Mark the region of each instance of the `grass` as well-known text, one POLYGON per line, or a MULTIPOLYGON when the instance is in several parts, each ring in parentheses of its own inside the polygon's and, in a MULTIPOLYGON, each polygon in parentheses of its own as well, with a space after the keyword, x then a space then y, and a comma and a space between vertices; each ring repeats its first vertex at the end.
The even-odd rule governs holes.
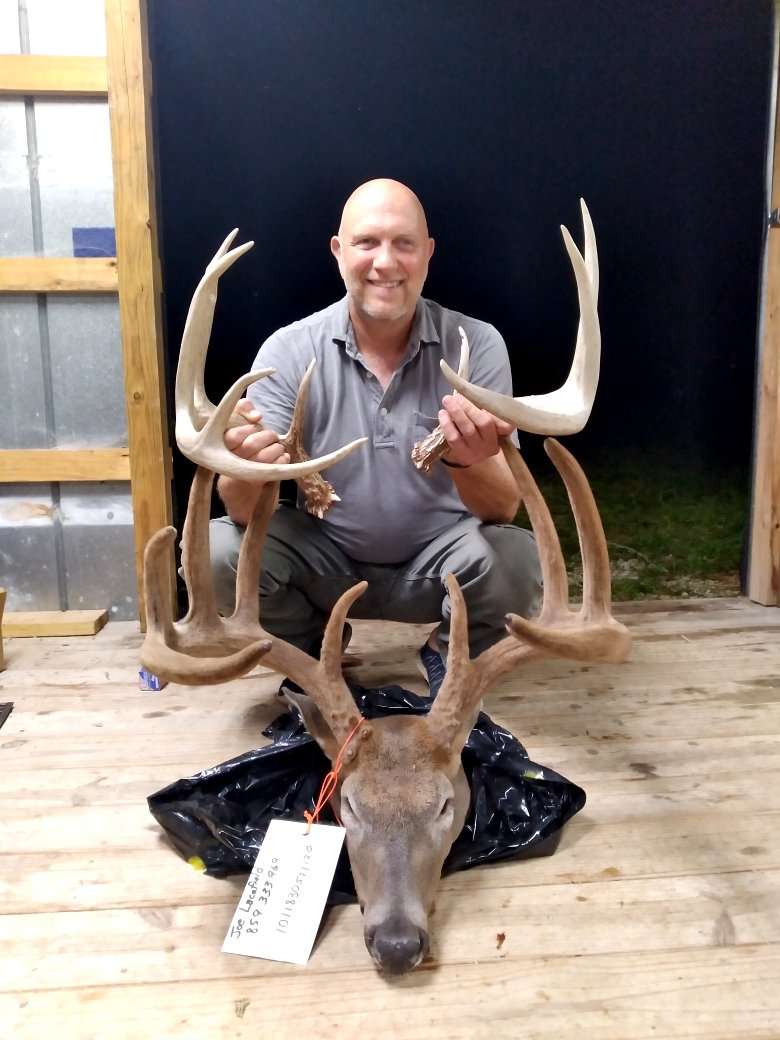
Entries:
MULTIPOLYGON (((613 600, 620 601, 653 598, 731 596, 740 594, 740 567, 748 508, 747 476, 734 471, 715 473, 703 471, 700 466, 641 458, 609 463, 601 462, 585 466, 603 521, 611 559, 613 600)), ((553 515, 569 568, 571 593, 575 597, 581 590, 581 567, 576 530, 562 483, 548 462, 545 470, 534 462, 531 467, 553 515)), ((527 527, 528 523, 523 509, 517 521, 527 527)))

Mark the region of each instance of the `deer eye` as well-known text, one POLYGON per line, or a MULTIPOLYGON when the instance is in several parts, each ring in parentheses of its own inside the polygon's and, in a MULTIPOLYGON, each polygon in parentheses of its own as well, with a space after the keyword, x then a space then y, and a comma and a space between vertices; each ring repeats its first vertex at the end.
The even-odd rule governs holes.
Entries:
POLYGON ((449 814, 453 807, 453 798, 446 798, 442 804, 439 813, 439 818, 444 818, 449 814))
POLYGON ((341 813, 343 817, 345 815, 357 818, 357 814, 355 809, 348 796, 342 793, 341 800, 341 813))

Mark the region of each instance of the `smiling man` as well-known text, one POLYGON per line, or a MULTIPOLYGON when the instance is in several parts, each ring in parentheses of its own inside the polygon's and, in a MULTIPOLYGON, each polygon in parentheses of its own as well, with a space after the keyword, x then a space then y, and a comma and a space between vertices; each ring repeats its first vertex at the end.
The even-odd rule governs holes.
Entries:
MULTIPOLYGON (((370 587, 353 609, 353 616, 436 624, 420 654, 420 664, 434 696, 444 674, 451 612, 444 579, 451 571, 458 577, 468 608, 472 655, 480 652, 504 634, 504 617, 509 611, 532 617, 540 598, 540 572, 535 543, 530 533, 511 524, 519 506, 519 494, 498 441, 513 432, 507 424, 451 392, 439 369, 441 358, 457 369, 462 325, 469 340, 471 381, 507 395, 513 390, 506 346, 495 327, 439 305, 421 296, 434 248, 421 202, 409 188, 395 180, 376 179, 359 186, 348 199, 331 245, 347 294, 331 306, 274 333, 261 347, 252 369, 274 367, 277 374, 252 385, 240 409, 248 422, 225 433, 226 446, 240 457, 268 463, 290 461, 277 438, 289 427, 298 386, 312 357, 317 359, 308 399, 304 437, 308 455, 320 456, 357 437, 368 436, 368 444, 327 471, 340 498, 320 520, 295 507, 283 506, 274 515, 265 545, 260 593, 264 628, 312 653, 317 650, 329 610, 345 589, 366 578, 370 587), (448 443, 447 455, 429 476, 418 471, 409 459, 412 446, 440 424, 448 443)), ((231 607, 240 538, 261 488, 222 476, 217 485, 228 515, 211 524, 212 554, 221 609, 231 607)))

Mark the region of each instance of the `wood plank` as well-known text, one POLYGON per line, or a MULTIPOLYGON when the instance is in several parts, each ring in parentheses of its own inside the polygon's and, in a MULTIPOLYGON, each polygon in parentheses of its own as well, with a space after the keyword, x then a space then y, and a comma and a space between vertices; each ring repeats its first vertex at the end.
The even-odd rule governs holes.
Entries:
POLYGON ((62 449, 0 450, 0 481, 9 483, 122 481, 130 479, 130 464, 129 449, 125 448, 95 449, 67 450, 62 449))
POLYGON ((9 638, 55 636, 93 635, 105 625, 109 616, 104 608, 86 610, 6 612, 2 620, 2 629, 5 636, 9 638))
POLYGON ((26 257, 14 258, 2 257, 0 261, 0 293, 99 293, 116 292, 118 287, 117 260, 111 257, 26 257))
MULTIPOLYGON (((130 452, 138 597, 142 627, 144 623, 143 554, 147 541, 157 530, 172 523, 171 478, 172 464, 167 417, 161 310, 161 279, 158 249, 153 170, 152 124, 150 106, 152 87, 148 47, 145 0, 106 0, 108 87, 114 175, 117 252, 119 260, 119 298, 130 452)), ((160 564, 173 597, 175 586, 173 551, 160 564)))
POLYGON ((56 56, 24 54, 11 55, 0 55, 0 95, 77 96, 100 97, 107 94, 107 71, 105 58, 99 57, 56 56))
MULTIPOLYGON (((747 587, 746 592, 750 598, 766 605, 780 605, 780 229, 767 227, 763 261, 763 277, 759 332, 755 429, 747 587)), ((772 172, 769 208, 773 210, 780 208, 780 81, 775 70, 774 129, 772 172)))
POLYGON ((0 1014, 14 1040, 39 1040, 41 1023, 58 1023, 58 1035, 134 1040, 141 1036, 164 1036, 169 1040, 230 1036, 239 1040, 258 1038, 338 1037, 346 1040, 382 1037, 446 1038, 453 1040, 516 1040, 521 1036, 541 1040, 582 1037, 606 1040, 666 1040, 681 1037, 714 1040, 777 1040, 777 1023, 780 1018, 780 947, 774 943, 558 958, 534 957, 532 948, 498 963, 445 965, 434 963, 410 976, 389 982, 370 967, 349 973, 280 969, 277 974, 242 974, 232 978, 165 983, 146 986, 82 986, 70 989, 28 990, 0 999, 0 1014))
MULTIPOLYGON (((592 883, 578 900, 568 884, 472 889, 466 901, 456 888, 443 891, 438 902, 431 951, 432 961, 446 965, 482 964, 487 969, 509 959, 519 962, 527 955, 523 936, 531 931, 540 938, 534 953, 536 959, 663 951, 670 947, 694 950, 712 946, 716 930, 729 928, 733 947, 778 942, 780 925, 776 908, 780 871, 744 872, 735 874, 592 883), (496 933, 505 935, 504 943, 496 944, 496 933)), ((295 976, 296 968, 266 961, 220 955, 220 947, 239 896, 231 885, 232 902, 75 912, 69 916, 69 929, 59 930, 58 914, 47 912, 10 915, 0 920, 0 944, 8 964, 0 980, 0 992, 79 987, 87 970, 93 985, 132 985, 220 978, 295 976), (107 937, 111 937, 112 957, 104 956, 107 937)), ((310 970, 337 973, 367 969, 359 908, 354 904, 329 910, 325 929, 310 963, 310 970)))

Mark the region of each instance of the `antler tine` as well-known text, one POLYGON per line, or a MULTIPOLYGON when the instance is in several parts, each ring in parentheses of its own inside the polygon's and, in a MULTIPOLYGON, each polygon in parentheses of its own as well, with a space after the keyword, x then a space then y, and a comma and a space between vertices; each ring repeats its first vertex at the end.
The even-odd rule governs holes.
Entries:
POLYGON ((144 587, 147 627, 146 642, 153 638, 164 645, 172 641, 174 636, 174 621, 169 591, 163 588, 165 569, 163 562, 170 552, 177 533, 175 527, 167 526, 157 531, 147 542, 144 553, 144 587))
POLYGON ((331 611, 323 637, 320 655, 320 662, 327 677, 331 679, 342 679, 342 646, 344 625, 348 611, 356 600, 363 595, 368 586, 368 582, 361 581, 343 593, 331 611))
POLYGON ((467 706, 474 703, 479 675, 474 663, 470 661, 467 612, 462 591, 454 574, 449 574, 446 579, 451 609, 449 650, 445 677, 428 715, 429 723, 441 744, 454 746, 456 736, 461 728, 470 722, 467 706))
POLYGON ((236 590, 234 611, 229 621, 234 624, 250 626, 258 624, 259 606, 258 595, 263 549, 269 523, 278 503, 279 491, 279 484, 268 482, 262 489, 242 539, 239 554, 236 576, 236 590))
POLYGON ((578 534, 583 570, 582 617, 587 620, 601 620, 610 615, 611 599, 611 581, 609 556, 605 534, 593 493, 583 471, 572 455, 564 446, 554 439, 546 439, 544 443, 545 451, 552 461, 565 483, 578 534))
POLYGON ((539 618, 540 622, 547 622, 559 617, 567 609, 568 597, 568 577, 558 535, 547 504, 521 454, 509 439, 504 438, 501 445, 503 453, 518 486, 536 538, 542 574, 543 603, 539 618))
POLYGON ((188 440, 204 426, 213 413, 214 407, 205 394, 204 381, 205 360, 212 327, 217 294, 217 284, 220 277, 237 259, 254 246, 251 241, 229 252, 226 251, 239 230, 235 229, 227 237, 208 265, 192 297, 182 337, 175 387, 175 403, 177 434, 177 441, 181 432, 188 440))
POLYGON ((310 382, 316 363, 316 358, 313 358, 308 365, 301 380, 295 402, 292 417, 288 431, 280 440, 286 451, 300 453, 303 449, 303 427, 310 382))
POLYGON ((585 426, 591 412, 599 376, 601 341, 597 309, 598 287, 598 260, 594 230, 587 207, 581 198, 584 233, 584 259, 565 227, 561 227, 564 243, 572 265, 577 286, 580 314, 574 357, 568 378, 562 386, 548 394, 513 398, 476 386, 461 378, 442 360, 440 364, 446 379, 470 401, 527 432, 558 436, 577 432, 585 426))
MULTIPOLYGON (((448 453, 449 447, 441 427, 437 427, 421 441, 414 444, 411 453, 411 459, 415 467, 425 473, 429 473, 434 463, 448 453)), ((458 330, 460 335, 461 343, 458 371, 458 376, 467 381, 469 374, 470 348, 467 336, 463 328, 459 325, 458 330)))
POLYGON ((210 564, 209 541, 209 516, 214 473, 198 466, 191 484, 181 541, 181 560, 184 579, 187 590, 189 609, 184 621, 198 626, 215 627, 219 622, 210 564))

